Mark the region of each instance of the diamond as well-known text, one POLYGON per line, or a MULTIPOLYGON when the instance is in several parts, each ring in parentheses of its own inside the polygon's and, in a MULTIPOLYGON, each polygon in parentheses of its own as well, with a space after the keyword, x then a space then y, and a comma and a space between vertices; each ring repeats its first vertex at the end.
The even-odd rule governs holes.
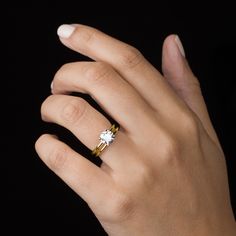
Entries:
POLYGON ((109 146, 113 141, 115 137, 115 134, 109 130, 107 130, 103 131, 100 135, 100 140, 104 143, 109 146))

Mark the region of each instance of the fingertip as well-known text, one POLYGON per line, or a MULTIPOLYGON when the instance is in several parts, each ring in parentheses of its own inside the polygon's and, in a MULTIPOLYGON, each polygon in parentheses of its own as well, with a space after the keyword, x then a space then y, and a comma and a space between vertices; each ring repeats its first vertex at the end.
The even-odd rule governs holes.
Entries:
POLYGON ((186 56, 184 48, 179 36, 176 34, 172 34, 168 36, 167 36, 165 40, 164 39, 163 48, 163 54, 167 53, 169 56, 174 57, 180 56, 180 55, 185 58, 186 56))
POLYGON ((177 36, 176 34, 174 39, 179 51, 183 57, 186 57, 184 48, 182 43, 178 35, 177 36))
POLYGON ((164 41, 163 44, 163 52, 169 48, 170 47, 170 43, 171 44, 174 42, 177 35, 176 34, 172 34, 168 36, 167 36, 164 41))
POLYGON ((50 140, 55 139, 53 140, 58 139, 58 136, 51 134, 43 134, 36 140, 35 145, 35 149, 38 154, 40 154, 40 152, 41 148, 47 144, 50 140))
POLYGON ((75 25, 66 24, 62 24, 64 25, 59 26, 57 30, 57 34, 60 38, 64 39, 68 39, 73 33, 75 31, 76 27, 75 25))
POLYGON ((184 48, 178 35, 176 34, 171 34, 165 39, 163 44, 162 61, 162 70, 165 76, 169 78, 169 79, 173 77, 183 77, 189 69, 188 67, 188 63, 185 57, 185 53, 184 48))

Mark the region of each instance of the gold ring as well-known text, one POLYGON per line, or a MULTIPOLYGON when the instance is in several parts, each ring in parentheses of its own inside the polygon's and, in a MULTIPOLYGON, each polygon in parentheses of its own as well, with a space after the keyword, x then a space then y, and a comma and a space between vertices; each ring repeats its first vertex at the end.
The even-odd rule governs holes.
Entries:
POLYGON ((95 155, 93 156, 98 157, 105 149, 108 146, 114 141, 116 134, 119 129, 119 127, 113 124, 109 130, 108 129, 104 131, 101 133, 99 138, 100 142, 94 149, 92 152, 92 155, 95 155))

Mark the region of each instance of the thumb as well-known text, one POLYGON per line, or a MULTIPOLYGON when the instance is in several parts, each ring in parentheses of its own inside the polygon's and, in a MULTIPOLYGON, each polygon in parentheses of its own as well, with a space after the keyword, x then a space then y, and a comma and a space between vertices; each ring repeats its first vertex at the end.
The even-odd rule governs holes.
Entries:
POLYGON ((200 85, 198 79, 194 75, 190 68, 186 59, 184 49, 180 40, 177 35, 169 35, 165 40, 163 45, 162 60, 162 68, 164 76, 167 80, 170 85, 177 94, 187 105, 198 117, 202 123, 205 129, 211 138, 219 144, 218 139, 211 122, 209 116, 204 99, 201 92, 200 85))

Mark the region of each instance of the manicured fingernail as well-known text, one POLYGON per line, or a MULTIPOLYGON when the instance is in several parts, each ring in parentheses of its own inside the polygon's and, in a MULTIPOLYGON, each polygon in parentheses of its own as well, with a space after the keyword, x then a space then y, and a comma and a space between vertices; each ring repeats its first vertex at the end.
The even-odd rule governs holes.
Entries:
POLYGON ((62 38, 69 38, 71 36, 75 29, 75 26, 71 25, 64 24, 60 26, 57 31, 58 36, 62 38))
POLYGON ((179 37, 178 36, 177 34, 175 37, 175 42, 178 47, 179 50, 182 56, 185 57, 185 52, 183 46, 179 37))
POLYGON ((53 83, 52 81, 50 86, 51 90, 53 90, 53 83))

